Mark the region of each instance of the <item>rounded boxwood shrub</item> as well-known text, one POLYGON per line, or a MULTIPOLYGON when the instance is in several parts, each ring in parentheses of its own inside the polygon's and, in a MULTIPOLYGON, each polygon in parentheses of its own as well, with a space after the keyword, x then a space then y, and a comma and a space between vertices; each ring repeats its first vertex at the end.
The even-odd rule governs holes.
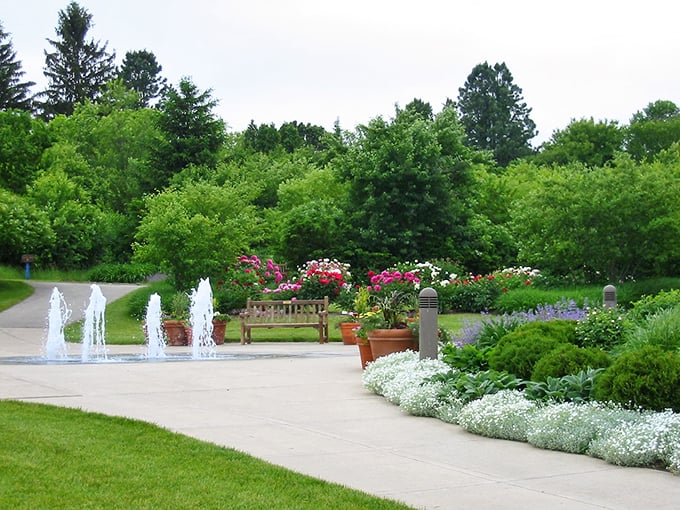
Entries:
POLYGON ((581 348, 573 344, 565 343, 557 347, 542 357, 535 365, 531 377, 532 381, 546 381, 548 377, 553 377, 558 378, 567 375, 576 374, 588 368, 601 368, 609 366, 611 362, 609 355, 603 350, 595 348, 581 348))
POLYGON ((596 399, 603 401, 613 401, 632 408, 642 407, 646 409, 659 411, 669 408, 676 412, 680 411, 680 393, 678 389, 680 382, 680 359, 676 353, 666 351, 656 346, 646 346, 639 349, 625 352, 596 380, 594 395, 596 399))
POLYGON ((575 325, 573 321, 559 320, 544 322, 533 322, 522 326, 502 338, 489 354, 489 367, 494 370, 508 372, 526 380, 531 377, 535 364, 546 354, 561 344, 575 340, 575 325))

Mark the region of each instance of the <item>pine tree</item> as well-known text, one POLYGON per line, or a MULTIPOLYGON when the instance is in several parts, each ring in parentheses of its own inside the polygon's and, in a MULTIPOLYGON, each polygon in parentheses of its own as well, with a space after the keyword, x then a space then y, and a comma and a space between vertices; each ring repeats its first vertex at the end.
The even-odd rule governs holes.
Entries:
POLYGON ((18 109, 28 111, 32 110, 32 100, 29 89, 36 83, 32 82, 22 82, 21 77, 25 74, 22 70, 21 62, 16 60, 16 54, 13 48, 9 33, 5 32, 2 24, 0 21, 0 110, 18 109))
POLYGON ((60 39, 47 41, 56 49, 52 54, 45 51, 45 64, 44 73, 49 82, 47 90, 40 94, 46 98, 42 105, 45 116, 50 117, 59 114, 71 115, 76 104, 97 98, 108 81, 114 77, 115 67, 114 63, 115 53, 109 54, 106 50, 106 43, 101 45, 93 40, 86 41, 87 34, 92 25, 92 16, 86 9, 82 8, 75 2, 71 2, 65 10, 59 12, 56 32, 60 39))
POLYGON ((536 126, 529 116, 531 110, 523 100, 521 88, 514 84, 512 75, 504 62, 491 67, 487 62, 476 66, 468 77, 463 87, 459 89, 457 106, 460 113, 460 120, 466 131, 468 144, 478 149, 492 151, 499 166, 506 166, 512 160, 532 154, 532 149, 528 141, 536 135, 536 126))
POLYGON ((152 52, 145 50, 127 52, 121 66, 119 75, 122 79, 125 85, 139 94, 140 100, 140 106, 145 107, 149 106, 152 101, 160 96, 160 95, 167 86, 167 80, 161 77, 162 66, 158 64, 155 56, 152 52))

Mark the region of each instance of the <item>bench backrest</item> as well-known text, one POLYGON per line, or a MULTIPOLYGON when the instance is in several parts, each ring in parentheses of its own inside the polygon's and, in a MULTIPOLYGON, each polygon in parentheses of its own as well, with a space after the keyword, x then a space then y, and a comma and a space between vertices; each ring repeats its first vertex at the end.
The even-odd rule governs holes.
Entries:
POLYGON ((325 324, 328 320, 328 296, 323 299, 317 300, 271 300, 257 301, 248 299, 245 311, 240 315, 249 323, 275 324, 296 323, 320 323, 320 317, 325 324))

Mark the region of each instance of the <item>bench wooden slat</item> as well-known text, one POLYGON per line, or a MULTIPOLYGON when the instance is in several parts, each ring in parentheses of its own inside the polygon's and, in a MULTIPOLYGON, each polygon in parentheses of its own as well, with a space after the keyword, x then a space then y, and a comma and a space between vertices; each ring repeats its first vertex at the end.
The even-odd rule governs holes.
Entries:
POLYGON ((248 298, 246 308, 240 315, 241 321, 241 343, 252 343, 251 332, 252 328, 301 327, 311 327, 318 330, 320 343, 328 342, 328 295, 322 300, 278 300, 256 301, 248 298))

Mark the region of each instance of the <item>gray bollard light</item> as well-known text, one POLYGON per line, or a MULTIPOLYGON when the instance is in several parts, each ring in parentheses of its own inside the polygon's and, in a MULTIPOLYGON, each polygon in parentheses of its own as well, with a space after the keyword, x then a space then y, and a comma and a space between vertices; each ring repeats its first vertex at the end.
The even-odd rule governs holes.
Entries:
POLYGON ((617 300, 616 287, 612 285, 608 285, 603 288, 603 302, 606 307, 617 307, 617 300))
POLYGON ((438 355, 438 297, 437 293, 433 288, 427 287, 422 290, 419 294, 419 345, 420 359, 437 359, 438 355))

